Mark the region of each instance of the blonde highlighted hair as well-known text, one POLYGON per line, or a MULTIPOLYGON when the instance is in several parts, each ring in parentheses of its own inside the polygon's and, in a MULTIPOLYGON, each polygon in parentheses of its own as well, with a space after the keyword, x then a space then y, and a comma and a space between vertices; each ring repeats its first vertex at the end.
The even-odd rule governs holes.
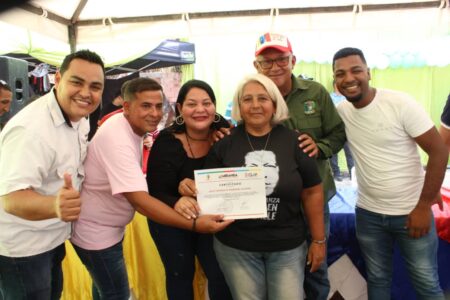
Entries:
POLYGON ((289 112, 285 101, 278 88, 272 80, 264 75, 260 74, 253 74, 247 76, 239 83, 234 95, 233 102, 232 111, 231 115, 233 119, 237 121, 238 123, 242 122, 239 103, 241 98, 242 98, 244 89, 247 84, 251 82, 255 82, 260 84, 264 87, 271 99, 274 104, 275 108, 275 112, 270 123, 277 124, 289 118, 289 112))

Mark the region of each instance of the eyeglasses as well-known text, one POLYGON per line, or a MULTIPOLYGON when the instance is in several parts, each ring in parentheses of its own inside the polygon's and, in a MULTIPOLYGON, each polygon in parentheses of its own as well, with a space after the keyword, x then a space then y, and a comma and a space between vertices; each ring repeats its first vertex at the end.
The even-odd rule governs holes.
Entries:
POLYGON ((269 69, 273 67, 273 63, 275 62, 279 67, 285 67, 289 64, 291 57, 291 55, 287 56, 286 56, 275 58, 277 59, 261 60, 257 60, 257 62, 263 70, 264 69, 269 69))

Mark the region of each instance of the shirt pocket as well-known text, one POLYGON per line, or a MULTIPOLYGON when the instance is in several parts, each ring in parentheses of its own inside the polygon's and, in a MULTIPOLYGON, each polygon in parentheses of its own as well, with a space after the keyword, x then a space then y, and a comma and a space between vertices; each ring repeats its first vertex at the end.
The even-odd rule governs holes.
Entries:
POLYGON ((296 121, 296 127, 300 132, 301 133, 306 133, 308 134, 316 140, 316 139, 321 137, 323 133, 322 132, 322 121, 320 117, 321 116, 302 116, 302 118, 296 118, 295 123, 296 121))
POLYGON ((72 176, 72 181, 73 183, 76 178, 78 171, 72 167, 67 165, 65 165, 57 168, 57 177, 62 180, 63 180, 64 183, 64 174, 66 173, 72 176))

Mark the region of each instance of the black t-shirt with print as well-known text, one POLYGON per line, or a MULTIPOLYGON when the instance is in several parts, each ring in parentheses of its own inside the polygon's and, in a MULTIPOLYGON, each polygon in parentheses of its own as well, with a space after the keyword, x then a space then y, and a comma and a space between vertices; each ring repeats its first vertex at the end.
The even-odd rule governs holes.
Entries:
POLYGON ((247 251, 282 251, 292 249, 300 245, 305 239, 305 222, 301 212, 301 193, 303 188, 307 188, 321 183, 315 160, 309 157, 299 148, 298 133, 279 125, 275 126, 271 131, 269 141, 267 135, 261 137, 247 136, 243 124, 233 129, 232 133, 216 143, 210 151, 205 163, 205 168, 235 167, 264 165, 266 184, 268 217, 263 219, 257 219, 237 220, 215 236, 223 243, 228 246, 247 251))

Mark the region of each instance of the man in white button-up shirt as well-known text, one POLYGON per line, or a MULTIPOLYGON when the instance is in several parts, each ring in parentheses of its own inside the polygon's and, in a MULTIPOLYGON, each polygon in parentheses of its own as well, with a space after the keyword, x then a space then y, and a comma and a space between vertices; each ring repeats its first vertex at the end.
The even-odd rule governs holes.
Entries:
POLYGON ((8 122, 0 136, 0 292, 4 299, 59 299, 62 291, 62 277, 61 262, 65 255, 64 241, 69 238, 71 230, 71 221, 78 219, 81 204, 79 192, 84 173, 82 164, 86 154, 87 140, 89 129, 88 115, 96 109, 100 102, 104 86, 104 67, 101 58, 96 54, 87 50, 83 50, 66 56, 55 78, 55 88, 23 109, 8 122))

